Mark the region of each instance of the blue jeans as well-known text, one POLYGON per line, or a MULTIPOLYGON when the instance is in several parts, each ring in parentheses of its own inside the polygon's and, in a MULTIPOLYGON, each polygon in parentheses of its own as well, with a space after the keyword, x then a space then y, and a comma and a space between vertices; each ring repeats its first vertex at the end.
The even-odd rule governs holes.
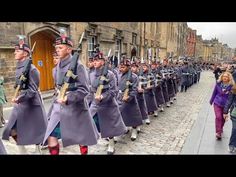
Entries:
POLYGON ((233 146, 236 147, 236 118, 232 117, 231 116, 232 126, 231 136, 230 139, 229 146, 233 146))

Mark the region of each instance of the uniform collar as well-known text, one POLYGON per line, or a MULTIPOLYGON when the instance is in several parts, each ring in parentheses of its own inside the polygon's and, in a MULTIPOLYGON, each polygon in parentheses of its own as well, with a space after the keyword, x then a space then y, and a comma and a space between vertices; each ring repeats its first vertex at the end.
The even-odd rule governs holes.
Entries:
POLYGON ((17 68, 18 69, 24 67, 25 63, 26 64, 28 60, 28 58, 23 61, 17 61, 16 69, 17 68))
POLYGON ((95 72, 96 76, 100 76, 102 74, 104 66, 100 68, 95 68, 95 72))
POLYGON ((59 66, 62 68, 69 64, 71 61, 72 57, 70 54, 69 56, 61 60, 60 61, 59 66))

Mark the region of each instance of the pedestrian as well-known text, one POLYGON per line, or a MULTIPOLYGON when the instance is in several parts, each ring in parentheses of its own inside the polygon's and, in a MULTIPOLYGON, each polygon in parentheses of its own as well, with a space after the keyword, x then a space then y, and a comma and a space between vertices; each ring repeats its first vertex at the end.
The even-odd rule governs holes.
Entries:
POLYGON ((227 101, 224 107, 223 116, 226 121, 228 118, 228 113, 230 109, 230 118, 232 122, 232 127, 231 134, 229 142, 229 152, 232 153, 236 152, 236 85, 234 85, 227 101))
POLYGON ((39 71, 31 62, 32 51, 29 47, 24 41, 24 36, 19 36, 19 43, 15 47, 14 56, 15 54, 15 60, 17 60, 16 71, 16 87, 20 86, 19 97, 16 91, 12 101, 14 106, 10 116, 9 121, 3 132, 2 138, 8 141, 10 136, 15 140, 21 153, 28 153, 24 145, 36 145, 36 152, 40 154, 40 144, 42 143, 43 139, 46 129, 47 120, 46 119, 46 114, 42 102, 38 88, 40 83, 40 75, 39 71))
POLYGON ((3 76, 0 76, 0 128, 2 128, 5 124, 6 122, 3 116, 3 105, 6 104, 7 101, 5 92, 3 84, 4 83, 4 79, 3 76))
POLYGON ((216 136, 217 140, 221 140, 222 135, 223 131, 223 127, 225 122, 225 120, 223 116, 223 110, 228 98, 229 92, 230 94, 231 89, 234 84, 234 81, 232 76, 229 72, 225 72, 220 75, 218 80, 216 84, 210 100, 210 105, 214 104, 215 118, 215 128, 216 136))

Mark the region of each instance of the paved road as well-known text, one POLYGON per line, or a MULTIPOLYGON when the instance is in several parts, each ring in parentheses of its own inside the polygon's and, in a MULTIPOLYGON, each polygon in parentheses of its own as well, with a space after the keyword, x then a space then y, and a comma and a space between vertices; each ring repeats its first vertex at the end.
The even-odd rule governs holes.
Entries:
MULTIPOLYGON (((200 83, 194 85, 185 93, 178 93, 177 99, 170 108, 165 108, 165 112, 159 114, 158 118, 151 117, 151 124, 142 126, 142 131, 136 141, 130 141, 130 134, 123 137, 119 137, 116 146, 116 154, 206 154, 204 153, 210 154, 227 153, 227 145, 230 132, 230 122, 227 122, 222 142, 216 141, 214 135, 214 116, 212 107, 209 106, 208 102, 215 82, 213 74, 209 71, 204 71, 202 75, 200 83)), ((89 154, 106 154, 107 142, 106 140, 100 139, 98 144, 89 148, 89 154)), ((77 146, 72 146, 65 148, 61 148, 61 154, 80 154, 79 147, 77 146)), ((13 140, 9 142, 3 141, 9 154, 17 154, 18 150, 13 140)), ((51 100, 45 100, 45 107, 47 111, 49 107, 51 100)), ((30 154, 34 152, 34 146, 28 146, 27 148, 30 154)), ((5 110, 4 113, 8 118, 10 110, 5 110)), ((48 154, 48 150, 43 150, 43 154, 48 154)))

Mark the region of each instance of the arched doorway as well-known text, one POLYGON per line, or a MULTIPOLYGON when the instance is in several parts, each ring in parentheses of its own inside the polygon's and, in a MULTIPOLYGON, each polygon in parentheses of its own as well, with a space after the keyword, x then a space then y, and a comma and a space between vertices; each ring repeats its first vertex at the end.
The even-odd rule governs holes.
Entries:
POLYGON ((53 57, 52 55, 55 50, 53 44, 57 35, 57 34, 50 30, 46 29, 35 33, 30 36, 31 42, 31 46, 33 45, 36 40, 36 44, 33 53, 33 64, 39 69, 40 73, 40 89, 41 91, 45 91, 50 90, 54 88, 54 83, 52 74, 52 70, 54 66, 53 61, 53 57))
POLYGON ((131 58, 134 57, 136 57, 137 54, 135 46, 131 51, 131 58))

